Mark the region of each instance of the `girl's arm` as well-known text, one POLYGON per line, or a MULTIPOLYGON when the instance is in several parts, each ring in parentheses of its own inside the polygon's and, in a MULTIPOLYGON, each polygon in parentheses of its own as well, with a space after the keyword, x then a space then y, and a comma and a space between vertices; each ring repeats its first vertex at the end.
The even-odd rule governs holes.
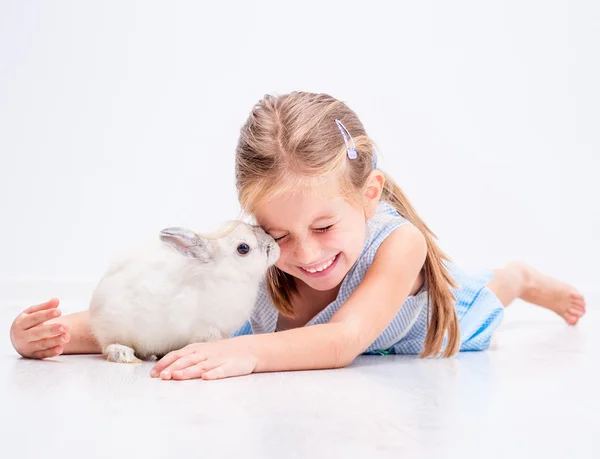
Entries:
POLYGON ((96 354, 102 352, 100 346, 93 337, 89 327, 89 311, 85 310, 80 312, 69 314, 55 321, 69 326, 70 341, 64 345, 64 349, 63 354, 96 354))
POLYGON ((379 248, 372 264, 359 286, 326 324, 310 326, 274 333, 243 336, 234 339, 243 340, 257 360, 256 372, 335 368, 348 365, 374 341, 385 329, 393 319, 409 294, 424 264, 427 253, 427 248, 425 238, 418 229, 411 225, 403 225, 388 236, 379 248))

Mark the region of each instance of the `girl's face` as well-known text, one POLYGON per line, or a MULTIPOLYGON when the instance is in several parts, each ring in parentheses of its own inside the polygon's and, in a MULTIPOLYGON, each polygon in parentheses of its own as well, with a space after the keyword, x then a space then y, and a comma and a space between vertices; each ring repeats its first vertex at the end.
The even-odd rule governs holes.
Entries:
POLYGON ((327 197, 337 195, 333 184, 325 184, 316 189, 299 189, 272 199, 257 208, 255 216, 260 226, 278 242, 281 254, 276 266, 283 271, 297 278, 316 290, 325 291, 336 288, 359 257, 365 241, 366 227, 366 218, 364 208, 341 197, 327 197))

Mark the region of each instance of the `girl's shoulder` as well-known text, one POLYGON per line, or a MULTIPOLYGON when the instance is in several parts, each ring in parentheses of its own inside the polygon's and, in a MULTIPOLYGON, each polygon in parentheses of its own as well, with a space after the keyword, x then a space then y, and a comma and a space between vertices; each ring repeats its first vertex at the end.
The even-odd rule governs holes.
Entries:
POLYGON ((404 225, 413 225, 410 221, 401 215, 393 206, 383 200, 379 204, 375 215, 367 221, 367 232, 363 249, 357 261, 357 264, 366 264, 370 265, 373 261, 378 249, 385 239, 396 229, 404 225))

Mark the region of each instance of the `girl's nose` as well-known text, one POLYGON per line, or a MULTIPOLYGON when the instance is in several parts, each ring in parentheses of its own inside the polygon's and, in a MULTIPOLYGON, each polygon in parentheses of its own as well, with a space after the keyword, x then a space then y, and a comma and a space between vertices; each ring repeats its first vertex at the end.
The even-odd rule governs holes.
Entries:
POLYGON ((319 248, 318 245, 314 239, 309 237, 297 241, 294 247, 294 257, 297 263, 304 265, 309 265, 317 261, 318 261, 319 248))

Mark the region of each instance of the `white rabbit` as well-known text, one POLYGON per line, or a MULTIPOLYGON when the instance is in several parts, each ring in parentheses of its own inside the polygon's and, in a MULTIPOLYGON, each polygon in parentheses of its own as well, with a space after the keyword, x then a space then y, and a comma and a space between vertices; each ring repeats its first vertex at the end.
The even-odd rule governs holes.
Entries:
POLYGON ((238 221, 218 237, 204 237, 184 228, 168 228, 161 231, 158 240, 124 254, 113 262, 93 293, 90 304, 90 329, 101 347, 103 353, 109 361, 131 363, 154 356, 158 357, 192 343, 218 340, 228 336, 249 318, 261 283, 269 267, 276 262, 280 254, 278 244, 260 228, 238 221))

